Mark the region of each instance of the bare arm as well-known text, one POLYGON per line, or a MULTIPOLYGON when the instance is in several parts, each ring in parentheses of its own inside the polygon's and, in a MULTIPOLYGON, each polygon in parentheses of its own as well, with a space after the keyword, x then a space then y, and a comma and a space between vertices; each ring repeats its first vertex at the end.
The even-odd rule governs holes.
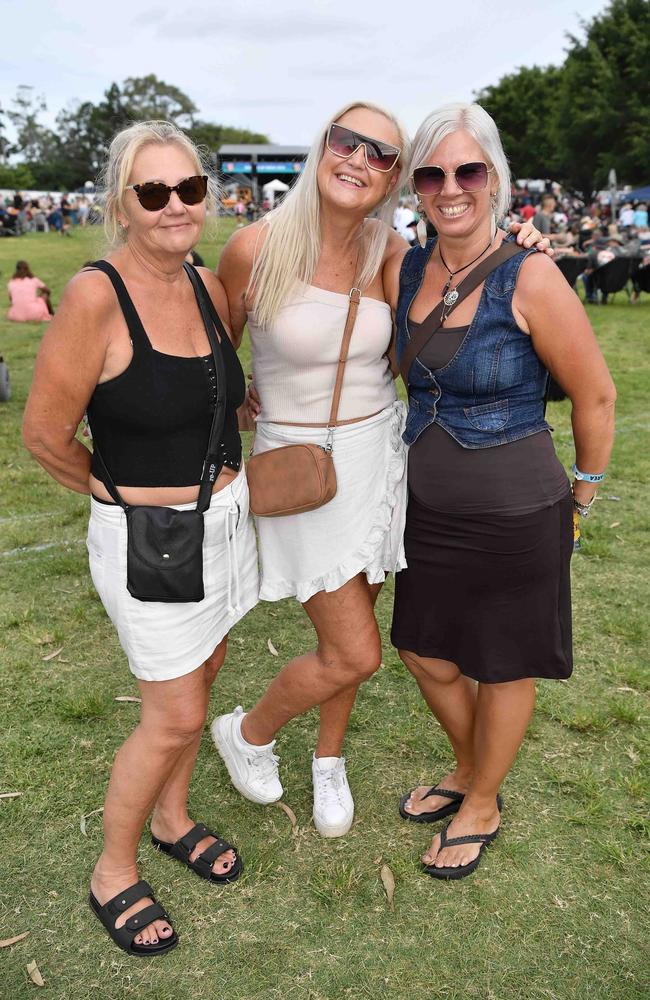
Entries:
POLYGON ((233 233, 221 253, 216 273, 225 291, 228 303, 231 327, 233 332, 233 342, 238 348, 247 319, 246 294, 254 261, 255 252, 261 237, 263 223, 255 223, 233 233))
POLYGON ((393 377, 397 378, 399 374, 399 368, 397 360, 395 328, 395 316, 399 291, 399 276, 403 260, 408 248, 405 241, 400 238, 400 243, 390 255, 385 258, 382 273, 382 280, 385 299, 390 306, 393 319, 393 331, 388 357, 393 377))
MULTIPOLYGON (((555 264, 541 255, 535 254, 526 259, 522 266, 513 301, 515 316, 522 329, 530 333, 536 353, 572 401, 572 423, 577 468, 586 473, 601 473, 606 469, 613 445, 616 390, 583 306, 555 264)), ((575 485, 576 498, 581 502, 588 502, 595 493, 595 485, 578 481, 575 485)))
POLYGON ((66 288, 59 310, 48 326, 39 349, 31 388, 24 415, 23 436, 25 445, 39 463, 57 482, 80 493, 88 493, 91 455, 87 448, 74 437, 93 391, 101 376, 109 347, 107 320, 114 306, 108 283, 99 275, 86 273, 75 276, 66 288))

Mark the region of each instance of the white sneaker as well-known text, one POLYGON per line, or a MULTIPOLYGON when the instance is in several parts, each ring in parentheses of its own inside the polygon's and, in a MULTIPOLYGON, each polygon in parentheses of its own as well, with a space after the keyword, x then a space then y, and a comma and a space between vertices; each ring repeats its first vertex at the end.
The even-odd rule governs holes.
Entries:
POLYGON ((350 830, 354 816, 354 804, 347 778, 344 757, 330 757, 318 758, 314 756, 312 762, 314 798, 313 817, 316 828, 321 836, 333 838, 342 836, 350 830))
POLYGON ((257 746, 248 743, 241 734, 241 723, 245 715, 241 706, 237 706, 233 712, 215 718, 211 726, 211 732, 214 743, 225 764, 234 786, 244 797, 255 803, 268 804, 279 800, 284 792, 278 777, 278 767, 279 757, 272 752, 276 740, 267 745, 257 746))

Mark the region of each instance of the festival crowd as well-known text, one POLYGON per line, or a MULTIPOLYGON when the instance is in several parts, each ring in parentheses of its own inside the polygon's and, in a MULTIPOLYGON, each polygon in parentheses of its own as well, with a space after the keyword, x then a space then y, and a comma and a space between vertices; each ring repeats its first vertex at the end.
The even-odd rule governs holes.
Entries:
POLYGON ((92 203, 91 199, 85 195, 50 194, 33 197, 27 197, 17 190, 13 195, 0 200, 0 236, 19 236, 27 232, 47 232, 52 229, 64 236, 70 236, 71 227, 76 225, 87 226, 92 203))

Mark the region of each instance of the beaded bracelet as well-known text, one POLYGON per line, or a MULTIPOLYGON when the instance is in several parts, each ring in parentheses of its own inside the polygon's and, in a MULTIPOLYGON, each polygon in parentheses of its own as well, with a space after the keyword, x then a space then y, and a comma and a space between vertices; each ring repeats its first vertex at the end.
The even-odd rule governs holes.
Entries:
POLYGON ((573 504, 575 509, 581 517, 587 517, 596 498, 595 494, 586 504, 581 502, 576 499, 573 487, 571 488, 573 499, 573 504))
POLYGON ((605 478, 605 473, 592 474, 580 472, 575 463, 572 467, 572 472, 575 478, 579 480, 591 483, 601 483, 605 478))

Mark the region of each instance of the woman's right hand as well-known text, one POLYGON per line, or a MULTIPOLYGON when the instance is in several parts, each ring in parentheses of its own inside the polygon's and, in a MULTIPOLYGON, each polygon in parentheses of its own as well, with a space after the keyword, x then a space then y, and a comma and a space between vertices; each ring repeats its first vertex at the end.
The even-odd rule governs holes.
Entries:
POLYGON ((251 420, 255 421, 261 412, 261 401, 259 395, 253 382, 251 381, 248 387, 246 396, 245 405, 249 413, 251 420))

